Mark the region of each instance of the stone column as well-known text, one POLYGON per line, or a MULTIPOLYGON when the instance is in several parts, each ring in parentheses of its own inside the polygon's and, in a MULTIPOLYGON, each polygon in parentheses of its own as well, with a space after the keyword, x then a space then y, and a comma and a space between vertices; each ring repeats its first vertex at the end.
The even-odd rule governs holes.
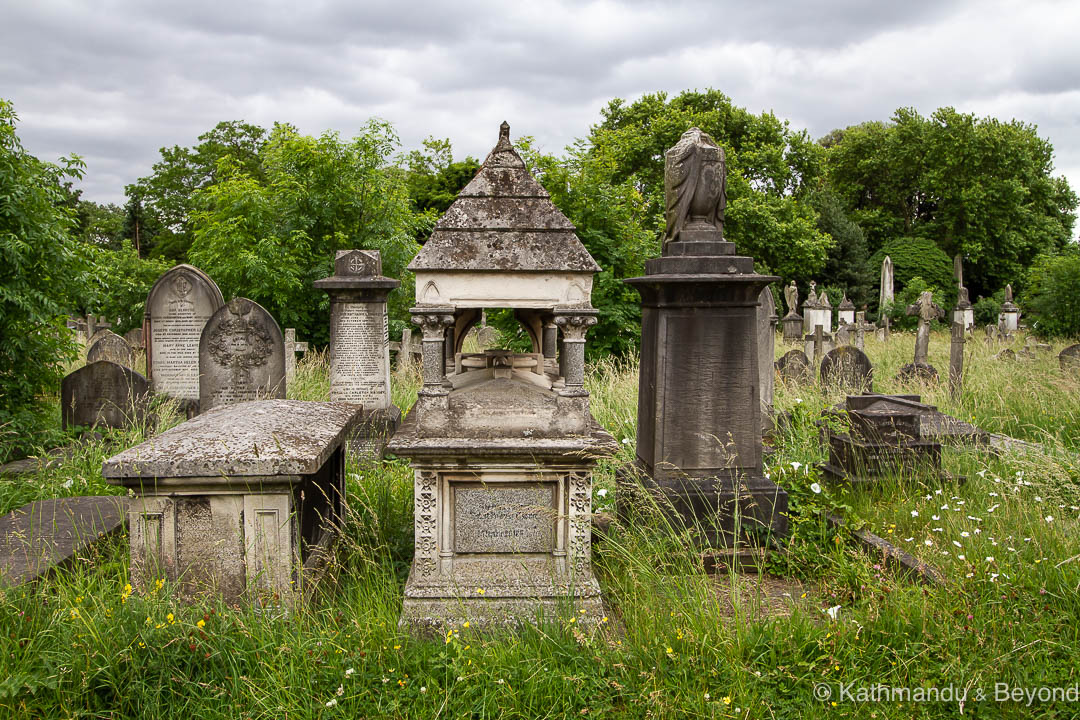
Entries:
POLYGON ((857 349, 864 350, 865 341, 864 338, 866 321, 865 323, 865 311, 858 311, 856 314, 856 326, 855 345, 857 349))
POLYGON ((584 389, 585 347, 585 335, 589 327, 597 323, 596 310, 575 310, 573 314, 562 314, 556 315, 554 322, 563 332, 562 355, 560 363, 565 384, 565 388, 559 392, 563 395, 587 395, 584 389))
POLYGON ((413 322, 420 327, 422 332, 423 384, 419 394, 429 396, 440 396, 448 393, 445 369, 446 330, 455 322, 451 307, 429 307, 417 306, 410 310, 413 322))
POLYGON ((964 353, 964 348, 966 337, 965 328, 962 322, 953 321, 951 328, 950 365, 949 372, 949 387, 951 395, 955 398, 959 398, 962 388, 962 384, 964 353))
POLYGON ((558 327, 552 320, 548 320, 543 324, 542 347, 543 353, 545 360, 554 360, 557 356, 558 332, 558 327))

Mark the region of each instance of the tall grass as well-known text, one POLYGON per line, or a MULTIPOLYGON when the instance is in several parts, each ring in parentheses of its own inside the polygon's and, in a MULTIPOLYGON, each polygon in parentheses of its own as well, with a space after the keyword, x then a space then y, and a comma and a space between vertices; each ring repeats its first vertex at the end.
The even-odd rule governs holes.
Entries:
MULTIPOLYGON (((793 531, 785 553, 772 559, 771 572, 792 589, 788 615, 770 615, 743 585, 707 575, 687 537, 644 507, 632 525, 614 524, 594 548, 594 564, 604 590, 608 621, 593 630, 562 618, 516 633, 482 634, 463 627, 448 640, 417 640, 396 628, 412 544, 412 473, 405 462, 367 463, 351 457, 347 466, 350 519, 325 591, 285 618, 206 600, 183 605, 167 583, 140 595, 127 591, 127 543, 124 537, 102 542, 86 560, 34 586, 4 590, 0 598, 0 714, 13 717, 185 717, 214 718, 419 717, 646 717, 651 718, 954 717, 959 703, 855 703, 837 696, 840 684, 977 688, 1061 686, 1076 684, 1080 602, 1077 534, 1080 478, 1076 457, 1080 392, 1075 378, 1061 373, 1054 358, 1001 364, 980 340, 970 344, 964 393, 953 401, 942 385, 904 386, 893 379, 914 345, 911 335, 894 335, 888 344, 867 341, 880 392, 920 392, 928 402, 990 430, 1045 444, 1046 453, 996 453, 980 448, 949 448, 944 460, 953 480, 910 475, 887 478, 879 487, 854 490, 825 482, 812 466, 824 458, 814 420, 843 397, 814 385, 777 385, 776 408, 787 416, 766 471, 792 495, 793 531), (821 510, 839 511, 944 571, 946 587, 922 587, 889 573, 819 519, 821 510), (827 683, 835 696, 824 701, 814 695, 817 683, 827 683)), ((619 442, 619 455, 596 471, 597 506, 611 502, 616 465, 634 458, 637 363, 601 363, 588 378, 593 413, 619 442)), ((26 479, 35 494, 110 491, 95 475, 106 455, 145 436, 145 432, 107 437, 61 465, 26 479)), ((962 712, 977 717, 1076 717, 1077 704, 976 701, 972 694, 962 712)), ((301 363, 289 397, 326 400, 326 358, 310 352, 301 363)), ((420 383, 417 373, 395 373, 394 400, 408 410, 420 383)), ((930 361, 947 372, 947 337, 934 335, 930 361)))

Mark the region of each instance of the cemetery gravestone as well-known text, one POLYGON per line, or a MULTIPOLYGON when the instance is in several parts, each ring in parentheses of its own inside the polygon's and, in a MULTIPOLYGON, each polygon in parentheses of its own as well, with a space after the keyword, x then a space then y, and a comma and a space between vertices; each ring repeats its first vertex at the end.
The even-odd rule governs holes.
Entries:
POLYGON ((951 328, 949 383, 950 391, 954 398, 959 396, 962 388, 965 336, 965 328, 962 322, 953 321, 951 328))
POLYGON ((871 392, 873 371, 869 358, 860 350, 851 346, 842 346, 834 349, 825 355, 821 363, 819 374, 822 384, 826 386, 848 388, 859 393, 871 392))
POLYGON ((900 371, 899 376, 906 379, 916 377, 926 380, 932 380, 937 378, 938 372, 928 363, 928 354, 930 335, 930 323, 934 320, 944 316, 944 311, 932 301, 932 291, 924 291, 920 296, 917 302, 909 306, 906 311, 906 315, 915 315, 919 318, 913 363, 903 366, 900 371))
POLYGON ((1020 313, 1019 307, 1013 302, 1013 291, 1010 283, 1006 286, 1005 295, 1005 300, 1001 307, 1001 311, 999 317, 999 328, 1002 334, 1006 339, 1010 339, 1018 330, 1018 321, 1020 313))
POLYGON ((136 327, 125 333, 123 337, 134 350, 137 351, 143 350, 145 345, 143 335, 143 331, 142 327, 136 327))
POLYGON ((91 363, 104 360, 116 363, 133 369, 135 356, 132 348, 124 338, 108 330, 100 331, 96 340, 89 346, 86 357, 87 363, 91 363))
POLYGON ((772 425, 773 400, 774 390, 775 325, 776 321, 775 302, 771 289, 767 286, 760 292, 757 313, 757 334, 758 350, 759 390, 761 402, 761 416, 763 432, 767 431, 772 425))
POLYGON ((259 399, 284 398, 286 391, 284 360, 285 351, 282 333, 275 319, 258 304, 246 298, 235 298, 215 312, 206 323, 199 345, 200 385, 199 402, 202 413, 214 407, 259 399))
POLYGON ((146 406, 149 396, 148 382, 143 376, 127 367, 110 361, 98 361, 89 364, 67 375, 61 382, 62 424, 65 429, 72 426, 123 428, 140 422, 144 419, 146 406))
POLYGON ((803 383, 809 382, 812 378, 811 362, 805 352, 800 349, 793 349, 776 361, 776 368, 782 379, 803 383))
POLYGON ((1074 344, 1063 349, 1059 355, 1059 363, 1062 370, 1080 370, 1080 344, 1074 344))
POLYGON ((884 313, 886 308, 891 305, 894 299, 894 272, 893 263, 890 256, 885 256, 882 265, 879 290, 879 312, 884 313))
POLYGON ((196 412, 200 393, 200 338, 208 319, 225 304, 216 284, 202 271, 190 265, 179 265, 162 274, 147 296, 144 318, 146 349, 147 376, 155 392, 166 394, 184 402, 190 414, 196 412))
POLYGON ((290 387, 295 379, 296 369, 296 353, 306 353, 308 349, 308 343, 304 341, 297 342, 295 338, 295 328, 287 328, 285 331, 285 349, 286 387, 290 387))

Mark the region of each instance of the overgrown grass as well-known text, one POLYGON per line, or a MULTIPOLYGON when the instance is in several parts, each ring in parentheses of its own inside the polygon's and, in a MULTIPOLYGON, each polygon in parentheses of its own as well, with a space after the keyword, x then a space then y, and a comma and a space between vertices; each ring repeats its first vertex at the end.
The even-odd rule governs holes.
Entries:
MULTIPOLYGON (((996 455, 976 448, 946 450, 945 466, 964 482, 915 475, 889 478, 879 488, 851 490, 824 482, 811 467, 824 458, 814 421, 841 394, 777 384, 776 406, 792 418, 775 440, 768 470, 791 494, 794 516, 788 552, 770 562, 774 573, 800 582, 789 618, 764 616, 754 597, 706 575, 687 540, 643 508, 639 523, 614 527, 593 552, 610 620, 594 632, 564 620, 512 634, 483 635, 462 627, 449 641, 415 640, 396 628, 412 544, 412 478, 407 463, 363 464, 352 458, 348 468, 350 518, 327 591, 288 618, 208 601, 184 606, 166 584, 143 595, 128 593, 126 537, 99 544, 91 557, 35 586, 5 590, 0 598, 0 706, 11 717, 291 717, 604 717, 861 718, 954 717, 959 703, 855 702, 842 696, 840 686, 966 687, 965 717, 1077 717, 1080 704, 995 702, 995 682, 1015 687, 1070 687, 1080 682, 1078 627, 1080 596, 1077 531, 1080 500, 1078 381, 1058 370, 1056 357, 1000 364, 980 339, 970 344, 964 393, 951 400, 943 385, 911 388, 891 379, 910 357, 913 337, 895 334, 888 345, 867 341, 880 392, 920 392, 925 400, 984 428, 1045 444, 1048 453, 996 455), (817 512, 837 509, 943 571, 947 587, 921 587, 885 571, 821 521, 817 512), (827 683, 833 699, 814 697, 818 683, 827 683)), ((634 457, 637 374, 633 361, 595 367, 588 377, 594 414, 621 444, 618 458, 601 463, 596 474, 597 508, 611 504, 616 464, 634 457)), ((69 461, 24 480, 0 481, 0 496, 7 507, 34 497, 109 492, 98 473, 103 457, 146 436, 137 430, 88 444, 69 461)), ((310 353, 300 364, 290 398, 326 399, 326 358, 310 353)), ((420 380, 412 373, 394 377, 394 400, 407 409, 420 380)), ((948 337, 935 335, 930 359, 945 375, 948 337)))

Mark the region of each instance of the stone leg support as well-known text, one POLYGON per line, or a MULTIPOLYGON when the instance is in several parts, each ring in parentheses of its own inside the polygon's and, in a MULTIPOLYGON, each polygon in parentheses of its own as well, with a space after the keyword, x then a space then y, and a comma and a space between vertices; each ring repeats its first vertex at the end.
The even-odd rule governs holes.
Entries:
POLYGON ((445 386, 445 356, 447 344, 447 330, 454 321, 453 313, 439 311, 425 312, 414 308, 412 316, 413 322, 421 327, 423 335, 422 347, 423 365, 423 387, 420 392, 426 395, 444 395, 448 392, 445 386))
POLYGON ((584 394, 585 340, 585 335, 589 327, 596 324, 597 320, 594 315, 560 315, 555 318, 556 325, 562 329, 563 341, 561 364, 565 385, 564 394, 568 395, 579 394, 584 394))

